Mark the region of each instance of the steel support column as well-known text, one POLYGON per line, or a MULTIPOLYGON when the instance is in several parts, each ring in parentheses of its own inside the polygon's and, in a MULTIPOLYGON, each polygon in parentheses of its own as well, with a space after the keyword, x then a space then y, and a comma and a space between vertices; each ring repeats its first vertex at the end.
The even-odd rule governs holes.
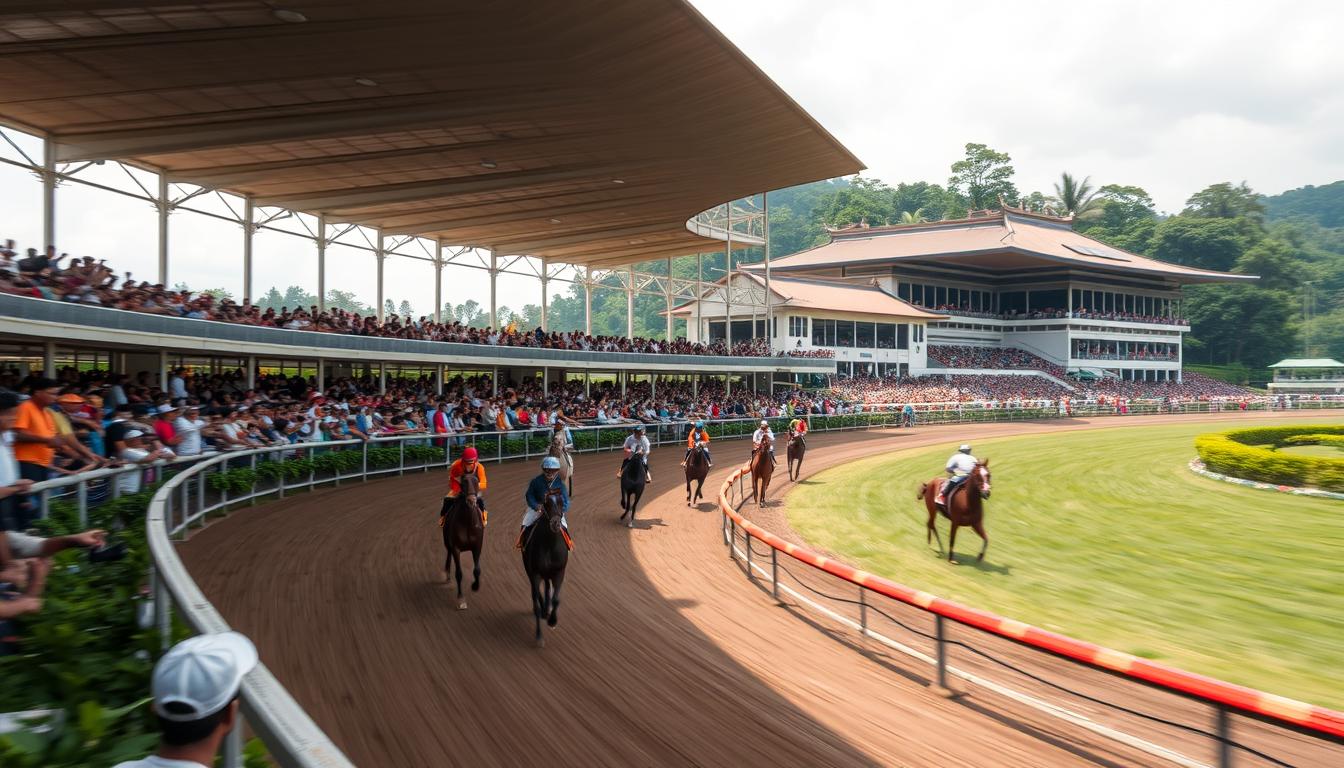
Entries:
MULTIPOLYGON (((703 273, 703 253, 696 253, 697 267, 695 318, 696 328, 694 340, 699 343, 706 343, 709 337, 703 332, 702 311, 702 305, 704 298, 703 273)), ((688 330, 688 338, 692 336, 688 330)))
POLYGON ((244 302, 250 302, 252 294, 253 240, 253 236, 255 228, 254 221, 254 202, 251 196, 244 197, 243 229, 244 233, 243 252, 242 294, 244 302))
POLYGON ((325 214, 318 215, 317 231, 317 305, 320 313, 326 310, 325 298, 326 292, 326 259, 327 237, 326 231, 327 225, 325 214))
POLYGON ((666 321, 665 339, 669 342, 673 339, 675 324, 672 314, 673 304, 672 271, 672 260, 670 257, 666 259, 666 271, 667 275, 664 286, 666 321))
POLYGON ((158 380, 161 391, 166 394, 169 390, 168 385, 168 354, 167 350, 161 349, 159 352, 159 359, 158 370, 159 376, 158 380))
POLYGON ((55 193, 57 180, 56 171, 56 151, 55 142, 48 136, 43 142, 43 166, 41 176, 43 188, 42 195, 42 221, 44 242, 40 246, 44 248, 55 244, 56 237, 55 212, 55 193))
POLYGON ((166 173, 160 173, 158 177, 157 198, 156 202, 158 211, 158 283, 168 286, 169 258, 168 254, 169 242, 169 215, 170 211, 169 186, 166 173))
POLYGON ((379 364, 379 394, 386 394, 386 378, 387 366, 386 362, 380 361, 379 364))
MULTIPOLYGON (((436 239, 436 248, 434 260, 435 276, 434 292, 435 292, 433 319, 435 323, 439 323, 443 322, 442 317, 442 276, 444 267, 444 263, 442 258, 443 248, 443 244, 442 239, 436 239)), ((440 394, 442 391, 442 386, 440 386, 440 394)))
POLYGON ((57 374, 55 361, 56 345, 54 341, 45 341, 43 351, 43 378, 54 379, 57 374))
POLYGON ((634 321, 634 293, 635 277, 633 266, 627 267, 626 302, 627 313, 626 334, 626 339, 633 339, 634 321))
POLYGON ((541 265, 540 285, 541 287, 541 311, 540 326, 543 332, 549 332, 548 318, 549 308, 548 283, 549 283, 548 266, 543 258, 541 265))
POLYGON ((727 206, 727 221, 726 230, 727 234, 725 246, 725 275, 724 298, 725 320, 725 344, 728 356, 732 354, 731 303, 731 296, 733 276, 732 265, 732 206, 730 201, 727 206))
POLYGON ((384 267, 386 258, 384 234, 381 229, 377 232, 376 245, 376 317, 380 324, 385 321, 384 298, 384 267))
POLYGON ((585 335, 592 336, 592 271, 591 267, 585 267, 584 294, 584 299, 585 335))
POLYGON ((489 250, 490 256, 489 278, 490 282, 490 299, 489 324, 492 329, 498 330, 497 303, 497 283, 498 271, 497 256, 493 248, 489 250))
POLYGON ((246 361, 246 374, 247 388, 250 390, 255 388, 256 384, 256 360, 255 356, 247 356, 246 361))
POLYGON ((763 193, 763 218, 762 222, 764 246, 764 301, 766 337, 769 344, 769 351, 773 355, 775 339, 774 319, 772 313, 771 279, 770 260, 770 237, 769 214, 768 191, 763 193))
POLYGON ((319 391, 325 391, 325 375, 326 371, 324 358, 318 358, 316 366, 316 389, 319 391))

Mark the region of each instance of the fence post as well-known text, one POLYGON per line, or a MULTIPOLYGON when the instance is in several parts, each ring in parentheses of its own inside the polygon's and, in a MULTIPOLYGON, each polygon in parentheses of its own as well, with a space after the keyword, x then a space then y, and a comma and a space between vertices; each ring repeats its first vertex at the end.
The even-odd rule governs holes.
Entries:
POLYGON ((81 480, 77 486, 78 507, 80 526, 80 530, 88 530, 88 489, 86 480, 81 480))
POLYGON ((735 550, 734 552, 736 533, 736 520, 730 517, 729 520, 730 529, 729 538, 729 549, 730 559, 735 561, 735 550))
POLYGON ((158 569, 151 566, 153 573, 154 607, 157 627, 159 631, 161 652, 166 652, 171 644, 170 596, 166 583, 158 569))
MULTIPOLYGON (((251 453, 249 456, 250 469, 255 473, 257 466, 257 457, 256 453, 251 453)), ((255 493, 255 484, 254 486, 253 493, 249 494, 249 506, 255 506, 257 502, 257 497, 255 493)))
POLYGON ((861 636, 866 638, 868 634, 867 615, 866 589, 860 585, 859 590, 860 618, 861 636))
POLYGON ((364 442, 361 447, 362 456, 361 459, 361 482, 367 482, 368 476, 368 443, 364 442))
POLYGON ((398 475, 403 477, 405 466, 405 447, 406 441, 400 439, 398 440, 399 454, 399 464, 398 475))
POLYGON ((779 598, 778 579, 778 550, 771 546, 771 572, 772 596, 777 602, 779 598))
POLYGON ((203 469, 197 474, 198 482, 197 488, 198 506, 198 510, 202 515, 202 519, 204 519, 204 513, 207 506, 206 495, 206 475, 209 467, 203 469))
POLYGON ((226 768, 244 768, 244 759, 242 745, 242 722, 235 722, 234 726, 226 735, 222 745, 222 765, 226 768))
POLYGON ((744 528, 744 541, 745 549, 746 573, 749 579, 754 580, 754 575, 752 571, 752 554, 751 535, 750 531, 744 528))
POLYGON ((948 691, 946 671, 946 653, 945 620, 942 615, 935 614, 936 662, 937 688, 942 691, 948 691))
POLYGON ((1218 768, 1230 768, 1233 764, 1233 746, 1230 735, 1231 726, 1229 714, 1227 708, 1222 705, 1217 705, 1215 722, 1216 736, 1218 742, 1217 749, 1218 756, 1217 763, 1218 768))

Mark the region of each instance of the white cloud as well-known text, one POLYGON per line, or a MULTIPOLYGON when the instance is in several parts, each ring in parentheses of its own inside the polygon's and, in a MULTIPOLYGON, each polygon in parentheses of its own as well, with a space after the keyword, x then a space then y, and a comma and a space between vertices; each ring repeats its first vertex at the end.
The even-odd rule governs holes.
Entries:
POLYGON ((1191 193, 1219 180, 1245 181, 1264 193, 1344 178, 1344 140, 1337 128, 1344 111, 1344 46, 1338 45, 1337 30, 1344 28, 1344 5, 1328 2, 1281 4, 1247 2, 1009 3, 974 0, 947 5, 850 0, 771 2, 768 7, 729 0, 691 0, 722 31, 870 167, 868 174, 888 181, 921 180, 943 182, 966 141, 986 143, 1013 156, 1020 189, 1048 191, 1062 170, 1090 176, 1098 183, 1139 184, 1150 191, 1161 208, 1178 211, 1191 193))

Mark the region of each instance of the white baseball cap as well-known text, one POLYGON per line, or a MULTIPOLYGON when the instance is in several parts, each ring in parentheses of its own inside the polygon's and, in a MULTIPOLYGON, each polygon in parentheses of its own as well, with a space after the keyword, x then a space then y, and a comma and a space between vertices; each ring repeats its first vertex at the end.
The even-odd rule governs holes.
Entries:
POLYGON ((258 663, 258 653, 252 642, 242 634, 230 631, 196 636, 180 642, 159 660, 154 669, 151 688, 155 712, 166 720, 184 722, 198 720, 221 710, 238 695, 242 680, 258 663), (177 711, 166 709, 168 704, 174 704, 177 711))
POLYGON ((169 404, 165 403, 157 407, 157 412, 161 414, 168 413, 179 409, 169 404))
POLYGON ((124 439, 132 439, 142 437, 144 434, 144 432, 139 430, 128 430, 124 435, 124 439))

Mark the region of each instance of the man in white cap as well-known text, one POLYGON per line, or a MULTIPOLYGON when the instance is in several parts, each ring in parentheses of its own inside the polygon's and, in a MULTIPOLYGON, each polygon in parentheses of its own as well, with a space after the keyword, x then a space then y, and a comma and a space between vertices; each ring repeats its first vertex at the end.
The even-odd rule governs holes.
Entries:
POLYGON ((942 490, 935 499, 935 504, 943 506, 956 488, 965 481, 976 468, 978 461, 972 454, 971 444, 962 444, 946 463, 945 470, 949 476, 949 480, 944 483, 942 490))
POLYGON ((258 662, 257 651, 249 639, 235 631, 193 637, 179 643, 160 659, 155 667, 151 686, 153 710, 157 717, 161 742, 155 753, 143 759, 119 763, 115 768, 206 768, 213 765, 222 741, 237 724, 241 683, 258 662))
MULTIPOLYGON (((161 459, 170 459, 174 457, 173 453, 166 449, 148 449, 145 445, 145 433, 137 429, 131 429, 124 434, 124 448, 118 457, 128 464, 146 465, 161 459)), ((116 481, 122 494, 134 494, 140 491, 144 472, 131 471, 117 475, 116 481)))

